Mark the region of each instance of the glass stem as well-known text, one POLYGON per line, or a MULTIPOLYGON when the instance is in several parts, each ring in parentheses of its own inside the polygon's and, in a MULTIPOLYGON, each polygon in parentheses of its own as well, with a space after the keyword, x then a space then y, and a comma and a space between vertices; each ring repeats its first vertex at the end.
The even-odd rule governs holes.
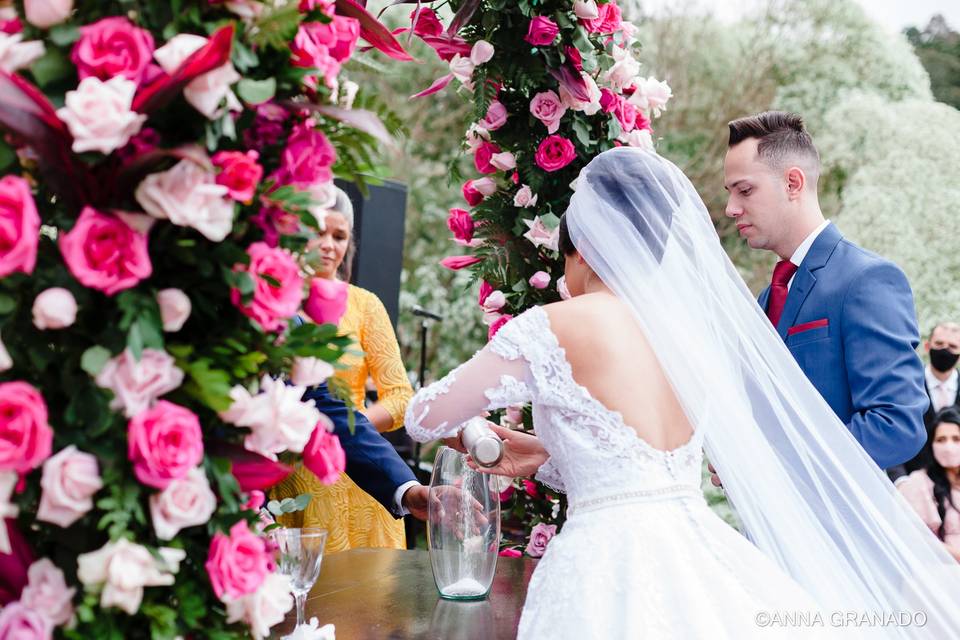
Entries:
POLYGON ((296 610, 297 614, 297 628, 305 624, 305 604, 307 593, 301 593, 295 593, 296 610))

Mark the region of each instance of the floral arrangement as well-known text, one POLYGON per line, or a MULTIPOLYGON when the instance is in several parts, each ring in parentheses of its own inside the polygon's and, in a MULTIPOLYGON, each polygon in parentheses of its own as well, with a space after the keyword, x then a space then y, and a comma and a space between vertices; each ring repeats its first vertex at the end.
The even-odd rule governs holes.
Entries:
POLYGON ((301 396, 329 375, 349 339, 335 335, 344 300, 328 283, 310 278, 309 230, 322 222, 335 175, 357 180, 377 172, 375 149, 390 135, 374 113, 354 107, 358 88, 341 71, 362 40, 397 59, 410 59, 395 38, 355 0, 173 0, 165 2, 105 1, 74 7, 73 0, 28 0, 0 7, 0 451, 0 637, 35 638, 262 638, 293 605, 287 577, 275 573, 273 550, 258 521, 265 490, 291 471, 277 457, 293 452, 326 481, 335 481, 345 461, 329 420, 301 396), (290 322, 301 313, 317 323, 290 322))
MULTIPOLYGON (((446 27, 433 9, 443 3, 416 3, 407 37, 419 37, 449 64, 449 72, 413 97, 421 99, 453 85, 473 103, 475 120, 466 131, 462 149, 472 156, 476 174, 461 185, 466 207, 449 210, 448 226, 455 242, 470 252, 445 258, 442 266, 456 270, 469 268, 480 285, 478 302, 491 336, 517 313, 531 306, 555 301, 564 295, 561 257, 557 247, 559 218, 567 206, 581 168, 598 153, 619 145, 653 148, 652 120, 660 116, 671 96, 669 85, 642 73, 637 58, 636 26, 623 19, 617 0, 464 0, 449 2, 454 13, 446 27)), ((527 537, 535 525, 561 524, 562 512, 557 496, 529 480, 504 497, 527 537)), ((514 424, 530 426, 529 411, 525 420, 515 419, 514 424)), ((543 545, 528 547, 535 556, 543 545)))

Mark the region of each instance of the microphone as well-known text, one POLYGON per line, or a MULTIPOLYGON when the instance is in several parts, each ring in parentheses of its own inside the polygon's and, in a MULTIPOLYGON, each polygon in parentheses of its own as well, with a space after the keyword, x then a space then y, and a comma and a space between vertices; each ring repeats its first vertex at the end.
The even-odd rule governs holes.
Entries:
POLYGON ((424 309, 418 305, 414 305, 412 309, 412 313, 417 316, 432 319, 438 321, 442 321, 443 316, 437 313, 424 309))

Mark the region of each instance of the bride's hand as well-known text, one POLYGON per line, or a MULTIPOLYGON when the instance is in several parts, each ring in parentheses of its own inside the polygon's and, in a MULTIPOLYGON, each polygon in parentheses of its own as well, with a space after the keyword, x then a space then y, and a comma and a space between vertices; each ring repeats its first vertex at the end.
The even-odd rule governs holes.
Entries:
POLYGON ((481 472, 512 477, 533 476, 549 456, 536 436, 525 432, 513 430, 488 422, 488 426, 504 441, 504 451, 502 459, 496 466, 487 468, 478 466, 468 455, 467 463, 471 468, 481 472))

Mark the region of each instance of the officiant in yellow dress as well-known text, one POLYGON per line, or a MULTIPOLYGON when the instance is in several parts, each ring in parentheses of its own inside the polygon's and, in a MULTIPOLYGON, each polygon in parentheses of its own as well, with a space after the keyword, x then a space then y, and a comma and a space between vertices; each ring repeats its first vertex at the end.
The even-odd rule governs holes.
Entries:
MULTIPOLYGON (((339 324, 340 333, 351 335, 362 355, 346 354, 339 362, 347 368, 337 368, 334 376, 348 385, 353 405, 366 416, 381 433, 402 428, 405 410, 413 392, 404 367, 394 329, 384 306, 375 293, 349 284, 346 310, 339 324), (377 388, 378 402, 365 408, 366 383, 369 376, 377 388)), ((406 547, 403 520, 396 518, 379 503, 362 490, 344 473, 334 485, 322 485, 316 476, 301 464, 297 464, 294 473, 273 489, 272 495, 276 500, 308 493, 313 497, 305 510, 281 517, 281 522, 287 526, 321 527, 328 530, 327 553, 357 548, 374 547, 402 549, 406 547)), ((307 245, 318 254, 317 276, 348 281, 353 251, 353 208, 346 194, 338 188, 336 205, 326 215, 324 229, 307 245)))

